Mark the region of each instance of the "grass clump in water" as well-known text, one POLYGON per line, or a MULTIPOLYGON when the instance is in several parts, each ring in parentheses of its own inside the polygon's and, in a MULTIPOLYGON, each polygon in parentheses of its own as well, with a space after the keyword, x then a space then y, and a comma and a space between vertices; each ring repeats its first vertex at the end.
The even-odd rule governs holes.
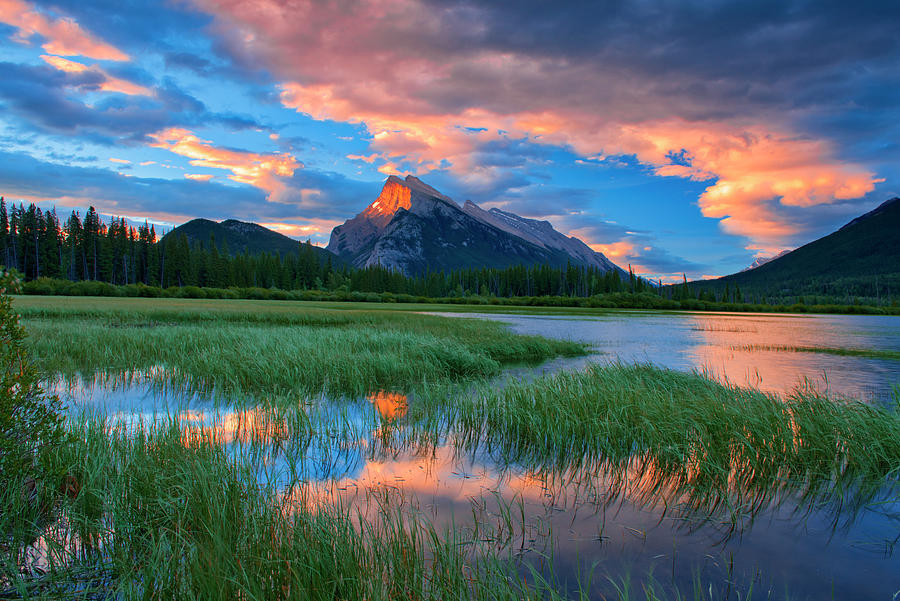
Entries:
POLYGON ((187 390, 218 391, 225 394, 278 395, 329 393, 360 395, 373 389, 410 387, 425 382, 438 383, 498 375, 502 364, 586 353, 582 344, 512 334, 502 324, 391 312, 307 309, 300 305, 246 301, 198 301, 172 300, 138 303, 136 299, 102 300, 91 306, 81 303, 69 307, 63 299, 29 306, 28 299, 16 300, 30 335, 30 349, 43 370, 64 375, 153 370, 153 377, 187 390))
POLYGON ((78 479, 80 493, 62 507, 57 525, 40 533, 39 543, 5 556, 0 568, 0 594, 16 592, 24 597, 69 596, 132 599, 370 599, 503 599, 558 598, 555 593, 521 583, 511 562, 489 557, 472 558, 465 551, 471 543, 455 532, 443 533, 385 501, 379 519, 359 524, 350 512, 338 507, 320 505, 305 495, 286 496, 281 492, 305 486, 300 481, 276 488, 274 481, 258 481, 259 470, 250 455, 228 456, 221 445, 204 438, 185 438, 183 428, 175 421, 162 426, 119 428, 98 420, 72 423, 73 445, 58 450, 55 460, 78 479), (28 561, 35 548, 41 549, 39 562, 28 561))
POLYGON ((701 376, 640 365, 607 365, 594 365, 579 373, 562 373, 525 383, 512 384, 500 390, 484 390, 470 398, 459 397, 452 420, 469 441, 482 440, 510 461, 567 469, 601 459, 605 467, 620 465, 622 474, 637 464, 665 475, 666 484, 691 493, 694 504, 705 505, 760 503, 787 489, 812 497, 825 493, 851 494, 863 500, 900 483, 900 418, 897 414, 856 401, 833 400, 802 390, 785 399, 755 390, 720 384, 701 376))
POLYGON ((756 351, 770 351, 793 352, 818 353, 835 355, 840 356, 853 356, 876 359, 895 360, 900 362, 900 352, 889 350, 865 349, 834 347, 802 346, 780 345, 755 344, 753 345, 732 347, 733 350, 756 351))

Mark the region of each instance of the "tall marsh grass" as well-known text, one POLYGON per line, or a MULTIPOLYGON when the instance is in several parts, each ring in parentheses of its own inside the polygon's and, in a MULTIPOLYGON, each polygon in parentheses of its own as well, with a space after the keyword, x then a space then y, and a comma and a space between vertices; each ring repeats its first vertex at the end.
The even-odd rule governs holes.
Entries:
POLYGON ((410 387, 427 382, 436 383, 488 377, 498 374, 503 363, 543 360, 552 356, 585 354, 582 344, 511 334, 502 324, 391 312, 324 310, 249 301, 216 301, 154 300, 149 303, 135 303, 141 299, 99 300, 96 306, 79 305, 17 306, 30 337, 29 346, 39 366, 45 371, 69 376, 79 374, 89 379, 98 371, 118 372, 147 370, 151 379, 161 379, 184 390, 240 395, 311 395, 319 393, 362 395, 374 389, 410 387))
POLYGON ((520 599, 559 598, 555 592, 520 581, 511 562, 500 558, 472 556, 459 533, 438 531, 385 497, 379 500, 380 519, 361 522, 346 508, 311 503, 298 496, 284 497, 271 482, 258 482, 258 468, 248 456, 229 456, 212 440, 185 438, 177 421, 150 427, 118 428, 97 419, 71 424, 72 444, 58 450, 55 460, 79 482, 79 494, 56 508, 63 519, 54 528, 36 529, 40 561, 27 563, 35 545, 22 545, 0 565, 0 592, 29 598, 216 599, 392 600, 397 599, 520 599))
POLYGON ((827 398, 802 390, 785 399, 755 390, 717 383, 704 377, 643 365, 608 365, 593 365, 583 372, 565 372, 526 383, 513 383, 501 389, 483 388, 474 395, 463 395, 450 404, 451 420, 468 444, 485 446, 504 461, 550 469, 564 470, 600 464, 607 472, 643 477, 649 473, 657 484, 648 489, 660 494, 659 486, 688 493, 696 507, 728 507, 732 512, 766 503, 781 491, 814 499, 842 494, 867 503, 882 494, 900 494, 900 414, 856 401, 827 398))

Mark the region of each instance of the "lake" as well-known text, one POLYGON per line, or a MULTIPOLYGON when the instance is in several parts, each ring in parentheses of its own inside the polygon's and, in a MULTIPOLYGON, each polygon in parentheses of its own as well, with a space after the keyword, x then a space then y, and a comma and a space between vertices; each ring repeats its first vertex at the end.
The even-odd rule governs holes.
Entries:
MULTIPOLYGON (((226 446, 230 453, 264 456, 262 470, 285 483, 279 494, 300 504, 337 503, 356 512, 361 520, 377 520, 386 500, 440 528, 452 527, 474 539, 471 553, 508 555, 520 563, 524 577, 535 571, 558 579, 558 589, 573 591, 578 578, 592 572, 591 599, 605 599, 630 574, 636 594, 651 573, 658 591, 691 591, 695 578, 714 585, 719 599, 739 599, 751 585, 757 598, 826 599, 865 600, 894 598, 900 587, 900 491, 893 487, 859 496, 852 490, 838 498, 824 498, 788 488, 769 491, 737 506, 692 497, 656 465, 635 461, 621 467, 597 461, 566 470, 517 463, 482 441, 461 441, 451 429, 428 437, 407 414, 418 400, 404 391, 374 391, 362 398, 304 399, 301 407, 317 431, 295 447, 283 442, 291 427, 281 414, 255 404, 154 389, 146 379, 100 379, 58 385, 72 409, 104 413, 114 420, 151 422, 162 415, 177 416, 187 437, 202 436, 226 446)), ((579 368, 590 361, 649 362, 674 369, 704 371, 717 378, 785 395, 798 384, 887 405, 900 375, 900 362, 889 359, 784 350, 789 347, 900 351, 900 319, 893 317, 672 314, 617 312, 587 317, 459 314, 507 322, 518 333, 568 338, 592 344, 594 356, 507 370, 505 377, 534 377, 537 373, 579 368)))
POLYGON ((645 362, 678 370, 704 372, 717 379, 784 395, 799 386, 810 386, 823 393, 888 404, 893 403, 895 386, 900 386, 900 360, 789 350, 793 348, 843 349, 893 352, 900 359, 900 316, 877 316, 691 313, 666 313, 631 311, 616 311, 587 317, 567 315, 560 316, 508 314, 435 313, 457 317, 474 317, 508 323, 516 333, 568 339, 591 344, 596 354, 584 358, 550 361, 537 371, 577 368, 588 362, 604 361, 645 362))

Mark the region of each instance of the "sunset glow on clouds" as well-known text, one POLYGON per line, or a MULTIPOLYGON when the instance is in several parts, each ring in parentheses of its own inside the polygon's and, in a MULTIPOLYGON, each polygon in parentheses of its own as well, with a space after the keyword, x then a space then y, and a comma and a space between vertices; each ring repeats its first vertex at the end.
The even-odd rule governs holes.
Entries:
POLYGON ((891 90, 900 89, 899 9, 887 6, 868 12, 796 1, 748 6, 719 2, 584 4, 433 2, 429 0, 370 0, 354 4, 257 0, 198 0, 178 4, 125 2, 113 12, 87 2, 0 0, 0 36, 5 76, 0 83, 0 150, 9 167, 0 167, 0 193, 19 198, 85 198, 122 212, 186 220, 193 217, 234 218, 271 224, 289 235, 326 243, 331 227, 356 214, 375 198, 387 174, 416 174, 461 203, 466 199, 546 220, 638 272, 671 279, 737 271, 756 257, 795 247, 833 230, 900 191, 900 99, 891 90))
MULTIPOLYGON (((287 153, 273 154, 263 154, 216 147, 210 142, 199 138, 190 131, 178 128, 170 128, 150 136, 154 141, 151 146, 162 148, 190 159, 189 164, 193 166, 227 170, 231 172, 228 178, 236 182, 252 185, 269 193, 271 198, 277 199, 287 188, 283 179, 292 176, 301 165, 293 156, 287 153)), ((212 176, 187 175, 191 179, 208 181, 212 176)))
POLYGON ((128 95, 151 95, 150 90, 144 87, 122 79, 111 76, 98 67, 89 67, 83 64, 57 56, 41 55, 42 60, 59 70, 70 73, 94 73, 100 76, 101 80, 97 86, 100 90, 108 92, 116 92, 128 95))
POLYGON ((73 19, 64 16, 55 17, 39 11, 34 5, 20 0, 0 0, 0 21, 18 28, 12 39, 18 42, 27 43, 32 36, 37 34, 46 40, 40 45, 46 52, 57 55, 68 56, 83 56, 100 60, 123 61, 128 60, 129 56, 113 46, 98 39, 82 29, 73 19))

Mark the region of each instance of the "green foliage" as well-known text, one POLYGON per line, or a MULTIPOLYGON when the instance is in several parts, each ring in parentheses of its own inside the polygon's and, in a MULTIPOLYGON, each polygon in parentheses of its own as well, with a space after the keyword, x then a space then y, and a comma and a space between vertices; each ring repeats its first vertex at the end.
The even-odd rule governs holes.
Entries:
POLYGON ((565 372, 526 383, 513 383, 501 389, 489 388, 474 397, 463 396, 453 404, 454 419, 468 440, 482 440, 507 460, 542 468, 565 468, 598 460, 623 467, 638 459, 642 473, 659 475, 663 485, 691 495, 692 501, 703 505, 723 503, 731 507, 761 503, 781 491, 799 491, 812 499, 832 495, 855 495, 860 505, 884 487, 900 488, 900 415, 862 402, 830 399, 802 389, 785 398, 755 390, 720 384, 697 374, 687 374, 645 365, 614 365, 592 366, 583 372, 565 372))
POLYGON ((47 449, 59 443, 61 437, 59 406, 59 400, 56 396, 47 394, 40 387, 38 373, 29 357, 25 341, 26 335, 13 308, 11 298, 5 293, 14 291, 19 285, 18 275, 14 272, 2 269, 0 273, 0 487, 19 490, 27 478, 34 479, 40 476, 42 458, 46 453, 47 449))
POLYGON ((884 305, 896 302, 900 293, 900 209, 900 199, 892 199, 834 232, 754 269, 711 280, 692 282, 691 286, 705 295, 729 296, 733 287, 736 301, 742 301, 746 297, 756 302, 794 304, 863 304, 884 305))
POLYGON ((194 390, 244 394, 318 394, 324 389, 335 394, 365 394, 378 389, 496 376, 504 363, 540 360, 560 355, 584 354, 583 344, 514 335, 502 324, 387 311, 351 311, 272 302, 233 300, 130 299, 34 299, 21 309, 31 337, 30 347, 42 369, 67 375, 92 374, 99 368, 114 371, 148 370, 161 364, 169 369, 153 371, 160 385, 175 385, 194 390))

